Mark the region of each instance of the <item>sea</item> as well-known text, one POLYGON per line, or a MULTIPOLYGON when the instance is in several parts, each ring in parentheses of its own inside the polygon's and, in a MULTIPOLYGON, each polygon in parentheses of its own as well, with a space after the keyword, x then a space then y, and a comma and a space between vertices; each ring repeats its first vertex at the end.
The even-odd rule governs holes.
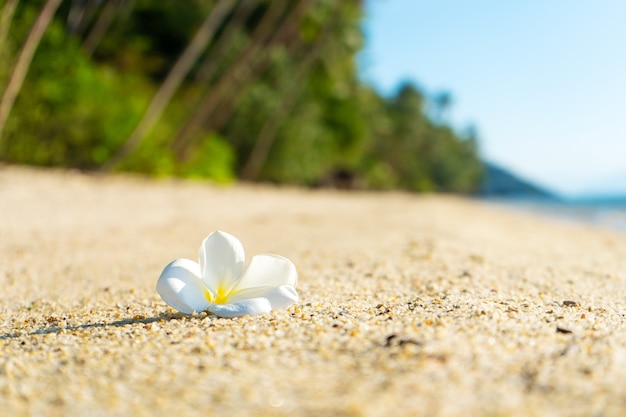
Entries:
POLYGON ((587 224, 615 231, 626 233, 626 195, 621 196, 570 198, 549 199, 537 198, 488 198, 487 201, 494 204, 504 206, 519 211, 537 214, 568 222, 574 222, 587 224))

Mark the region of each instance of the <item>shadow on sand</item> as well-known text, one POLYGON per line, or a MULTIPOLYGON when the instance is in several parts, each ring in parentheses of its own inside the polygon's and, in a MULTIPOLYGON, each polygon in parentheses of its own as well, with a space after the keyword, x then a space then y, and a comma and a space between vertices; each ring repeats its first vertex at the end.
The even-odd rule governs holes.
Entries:
POLYGON ((142 318, 128 318, 116 321, 110 322, 89 323, 72 326, 67 326, 63 327, 59 326, 46 327, 27 333, 7 333, 0 336, 0 340, 18 338, 24 336, 43 335, 57 333, 64 331, 74 331, 95 328, 120 327, 135 324, 148 324, 160 321, 165 321, 188 318, 194 316, 188 316, 181 313, 172 314, 170 313, 162 313, 157 316, 142 318))

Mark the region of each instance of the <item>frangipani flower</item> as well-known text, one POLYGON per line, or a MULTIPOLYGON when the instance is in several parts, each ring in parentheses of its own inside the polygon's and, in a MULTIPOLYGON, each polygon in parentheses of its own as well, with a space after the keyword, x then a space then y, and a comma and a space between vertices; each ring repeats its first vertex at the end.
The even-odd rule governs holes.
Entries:
POLYGON ((199 263, 186 259, 176 259, 166 266, 157 281, 156 290, 166 303, 182 313, 190 314, 207 310, 220 317, 232 317, 267 313, 273 309, 284 309, 298 301, 298 295, 295 289, 297 285, 298 277, 294 264, 288 259, 274 254, 265 254, 254 256, 244 272, 245 255, 243 247, 239 240, 232 235, 219 231, 212 233, 203 241, 199 251, 199 263))

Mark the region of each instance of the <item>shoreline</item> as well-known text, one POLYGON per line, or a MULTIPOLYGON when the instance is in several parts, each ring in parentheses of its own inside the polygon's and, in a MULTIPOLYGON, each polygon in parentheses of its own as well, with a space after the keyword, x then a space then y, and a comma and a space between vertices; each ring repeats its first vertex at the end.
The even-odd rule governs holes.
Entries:
POLYGON ((197 416, 225 415, 290 416, 335 415, 374 416, 389 413, 402 416, 526 416, 623 415, 626 409, 626 234, 584 225, 570 224, 454 196, 349 192, 252 185, 215 186, 195 181, 153 180, 131 176, 92 176, 74 172, 4 166, 0 168, 0 281, 1 343, 4 354, 0 358, 0 415, 159 415, 175 413, 197 416), (299 271, 299 303, 287 311, 229 320, 206 315, 183 316, 168 308, 153 289, 160 271, 168 262, 180 256, 195 260, 201 240, 213 230, 224 230, 242 240, 247 258, 268 251, 291 258, 299 271))
POLYGON ((556 201, 536 199, 495 199, 487 198, 483 200, 495 205, 510 208, 512 211, 537 215, 558 221, 594 226, 607 230, 611 230, 622 233, 626 232, 626 201, 620 197, 613 200, 588 200, 556 201))

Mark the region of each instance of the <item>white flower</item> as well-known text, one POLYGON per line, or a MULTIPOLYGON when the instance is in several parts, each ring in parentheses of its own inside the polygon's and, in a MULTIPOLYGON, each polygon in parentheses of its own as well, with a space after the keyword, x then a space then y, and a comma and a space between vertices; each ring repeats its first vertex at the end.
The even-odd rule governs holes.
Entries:
POLYGON ((299 277, 294 265, 289 259, 273 254, 265 254, 254 256, 244 272, 245 257, 243 247, 238 239, 227 233, 217 231, 210 234, 203 242, 199 251, 199 263, 186 259, 177 259, 165 267, 156 284, 156 290, 167 304, 185 314, 190 314, 207 310, 220 317, 232 317, 267 313, 273 309, 283 309, 298 301, 298 295, 295 289, 299 277))

